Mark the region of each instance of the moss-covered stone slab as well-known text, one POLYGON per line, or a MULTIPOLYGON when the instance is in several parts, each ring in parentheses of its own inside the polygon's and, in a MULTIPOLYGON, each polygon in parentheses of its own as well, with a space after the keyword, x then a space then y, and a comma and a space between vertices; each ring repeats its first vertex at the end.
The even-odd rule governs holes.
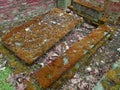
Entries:
POLYGON ((65 13, 59 9, 56 8, 47 13, 37 17, 25 23, 20 26, 14 28, 9 32, 2 37, 2 42, 4 46, 13 52, 21 59, 24 63, 29 64, 33 63, 35 60, 41 56, 48 50, 57 42, 69 32, 80 22, 80 18, 76 17, 77 16, 70 15, 66 13, 65 13))

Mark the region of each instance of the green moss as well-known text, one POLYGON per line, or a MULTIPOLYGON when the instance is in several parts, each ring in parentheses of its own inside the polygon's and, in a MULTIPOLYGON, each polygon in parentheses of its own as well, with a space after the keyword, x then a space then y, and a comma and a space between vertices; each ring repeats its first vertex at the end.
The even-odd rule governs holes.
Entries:
POLYGON ((106 78, 109 80, 114 80, 115 76, 116 76, 116 72, 112 70, 110 70, 110 71, 106 73, 106 78))
POLYGON ((120 90, 120 85, 116 85, 112 87, 111 86, 110 90, 120 90))
POLYGON ((106 80, 102 80, 101 83, 103 87, 105 90, 109 90, 110 88, 110 86, 106 80))
POLYGON ((0 27, 0 31, 4 29, 4 26, 1 25, 0 27))
POLYGON ((14 90, 14 87, 7 82, 7 79, 10 73, 11 74, 12 73, 10 68, 9 68, 7 65, 5 69, 0 71, 0 90, 14 90))
POLYGON ((111 70, 110 71, 106 73, 106 79, 111 80, 109 81, 114 81, 115 84, 120 84, 120 74, 119 76, 120 72, 120 68, 115 68, 117 69, 111 70))

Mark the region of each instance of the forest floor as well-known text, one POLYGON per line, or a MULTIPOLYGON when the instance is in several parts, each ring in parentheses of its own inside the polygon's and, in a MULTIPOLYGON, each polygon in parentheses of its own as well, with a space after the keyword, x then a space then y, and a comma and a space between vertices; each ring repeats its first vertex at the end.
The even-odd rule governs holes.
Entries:
MULTIPOLYGON (((107 75, 109 77, 109 73, 115 73, 114 70, 112 68, 112 66, 116 65, 116 63, 119 64, 120 60, 119 61, 120 55, 120 27, 118 26, 113 26, 117 29, 112 39, 113 40, 108 40, 103 46, 98 49, 96 53, 89 58, 91 61, 90 65, 84 68, 80 68, 76 73, 73 78, 72 78, 66 83, 61 88, 61 90, 94 90, 104 90, 103 88, 111 88, 105 84, 102 86, 98 85, 98 84, 102 77, 107 75), (111 68, 113 71, 109 72, 111 68), (108 74, 104 74, 107 73, 108 73, 108 74), (103 87, 101 88, 99 87, 103 87)), ((13 88, 12 84, 8 83, 8 81, 12 81, 13 80, 8 80, 10 75, 12 74, 12 70, 9 67, 7 57, 0 52, 0 90, 14 90, 14 86, 13 88)), ((85 23, 85 28, 83 27, 79 29, 76 30, 79 31, 80 31, 84 34, 80 36, 76 35, 78 34, 77 32, 72 35, 77 36, 75 35, 79 36, 76 38, 78 39, 84 36, 90 32, 89 28, 89 24, 87 27, 85 23)), ((114 82, 113 89, 110 90, 118 90, 114 88, 120 88, 120 86, 117 82, 115 77, 115 80, 111 79, 112 78, 106 78, 111 80, 115 81, 114 82)), ((19 84, 19 86, 17 90, 24 90, 25 86, 21 84, 19 84)), ((48 53, 46 58, 50 57, 48 53)), ((69 38, 74 39, 71 35, 69 38)), ((119 74, 120 74, 120 72, 116 73, 119 74)), ((69 43, 66 44, 69 45, 69 43)), ((59 51, 62 52, 64 51, 59 51)), ((117 66, 119 66, 118 64, 117 66)), ((113 75, 115 76, 115 74, 113 75)), ((91 26, 90 27, 91 29, 91 26)), ((47 64, 47 61, 46 62, 47 64)))

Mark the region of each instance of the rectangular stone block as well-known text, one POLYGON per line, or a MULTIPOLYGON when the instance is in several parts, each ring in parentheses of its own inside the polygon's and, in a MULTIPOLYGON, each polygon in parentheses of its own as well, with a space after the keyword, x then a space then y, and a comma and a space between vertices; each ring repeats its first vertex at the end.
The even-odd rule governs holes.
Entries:
POLYGON ((9 33, 5 34, 2 38, 2 42, 4 46, 13 52, 21 59, 24 63, 29 64, 33 63, 35 60, 41 56, 48 50, 57 42, 69 32, 71 31, 71 29, 75 27, 80 21, 80 19, 78 17, 65 13, 62 11, 56 8, 51 11, 41 16, 39 16, 27 22, 20 26, 13 28, 9 33))

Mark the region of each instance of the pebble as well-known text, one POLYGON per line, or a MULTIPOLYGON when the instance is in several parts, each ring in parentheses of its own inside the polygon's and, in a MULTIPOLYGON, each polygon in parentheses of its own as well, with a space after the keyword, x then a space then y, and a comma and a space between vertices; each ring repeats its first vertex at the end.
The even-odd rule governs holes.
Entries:
POLYGON ((41 25, 41 22, 39 22, 38 25, 41 25))
POLYGON ((23 45, 19 42, 15 42, 15 43, 16 46, 20 46, 23 45))
POLYGON ((99 64, 97 61, 96 63, 97 67, 99 64))
POLYGON ((89 72, 93 70, 92 69, 91 67, 87 67, 86 70, 87 71, 89 72))
POLYGON ((102 61, 100 62, 104 64, 106 62, 102 61))
POLYGON ((40 63, 41 67, 44 67, 44 63, 40 63))
POLYGON ((119 48, 116 50, 120 52, 120 48, 119 48))
POLYGON ((53 53, 53 55, 51 56, 57 57, 59 55, 57 53, 53 53))
POLYGON ((57 24, 57 22, 53 21, 50 22, 53 24, 57 24))
POLYGON ((108 34, 108 32, 104 32, 104 36, 108 34))
POLYGON ((31 30, 30 29, 29 27, 27 28, 25 28, 25 30, 26 32, 31 30))
POLYGON ((59 16, 63 16, 65 14, 61 13, 60 12, 59 16))

